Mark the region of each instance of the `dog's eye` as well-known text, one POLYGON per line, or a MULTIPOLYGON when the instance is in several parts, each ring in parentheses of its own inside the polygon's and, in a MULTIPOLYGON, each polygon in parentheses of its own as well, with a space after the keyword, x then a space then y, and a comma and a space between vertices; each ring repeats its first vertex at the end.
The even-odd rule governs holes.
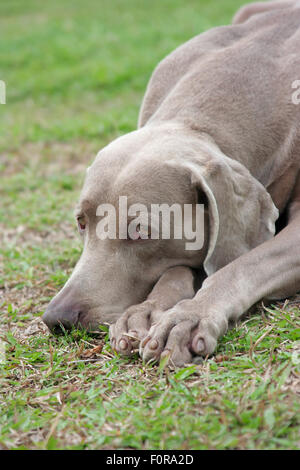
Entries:
POLYGON ((83 233, 86 228, 86 222, 85 217, 81 216, 82 217, 78 217, 77 220, 78 228, 80 233, 83 233))
POLYGON ((136 227, 136 228, 134 231, 130 230, 128 232, 128 238, 132 240, 139 240, 151 238, 150 237, 149 227, 145 226, 141 226, 139 223, 136 227))

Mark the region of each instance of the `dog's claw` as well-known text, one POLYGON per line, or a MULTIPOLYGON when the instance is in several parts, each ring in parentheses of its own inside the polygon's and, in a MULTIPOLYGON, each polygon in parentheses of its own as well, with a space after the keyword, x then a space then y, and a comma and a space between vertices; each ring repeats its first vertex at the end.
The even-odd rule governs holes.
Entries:
POLYGON ((128 349, 128 344, 126 340, 122 338, 119 342, 119 346, 121 350, 125 350, 128 349))
POLYGON ((144 361, 148 362, 151 359, 156 362, 168 356, 170 357, 170 362, 176 366, 182 366, 187 363, 191 363, 194 355, 206 356, 212 353, 216 347, 218 334, 218 328, 216 328, 212 317, 201 315, 197 306, 192 300, 181 301, 177 306, 165 313, 160 322, 154 325, 149 332, 149 335, 141 342, 140 349, 140 354, 144 361))
MULTIPOLYGON (((115 324, 111 326, 110 331, 111 345, 116 351, 123 355, 131 355, 133 350, 138 348, 142 341, 146 344, 145 340, 149 341, 148 332, 149 330, 154 323, 160 317, 162 312, 155 311, 153 305, 149 302, 145 301, 145 302, 129 308, 115 324), (115 338, 115 346, 113 341, 115 338)), ((158 346, 153 345, 154 349, 158 346)))

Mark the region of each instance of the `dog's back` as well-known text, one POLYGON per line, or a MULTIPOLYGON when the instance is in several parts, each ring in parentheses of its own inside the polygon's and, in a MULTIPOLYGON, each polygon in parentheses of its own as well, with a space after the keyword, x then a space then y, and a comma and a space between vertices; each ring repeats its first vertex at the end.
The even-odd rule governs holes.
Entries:
POLYGON ((300 76, 300 3, 289 2, 289 7, 282 9, 276 9, 252 16, 245 23, 215 28, 192 39, 177 49, 163 60, 155 70, 148 86, 140 115, 140 126, 153 122, 173 120, 184 122, 195 130, 208 133, 226 154, 246 165, 253 175, 266 186, 272 184, 291 164, 296 157, 292 149, 299 147, 300 139, 299 123, 300 115, 300 107, 293 102, 293 85, 300 76))
POLYGON ((277 0, 275 1, 266 1, 251 3, 244 6, 239 9, 235 15, 232 22, 234 24, 239 24, 244 22, 248 20, 252 16, 270 11, 276 10, 280 10, 290 8, 295 6, 300 0, 277 0))

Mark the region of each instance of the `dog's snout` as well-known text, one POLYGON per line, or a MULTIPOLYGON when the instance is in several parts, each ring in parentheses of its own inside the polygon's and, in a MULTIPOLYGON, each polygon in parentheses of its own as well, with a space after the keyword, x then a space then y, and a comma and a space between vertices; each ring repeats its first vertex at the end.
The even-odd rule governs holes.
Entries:
POLYGON ((61 291, 57 296, 53 298, 42 317, 42 319, 53 334, 61 333, 65 330, 70 330, 73 326, 78 327, 82 326, 80 321, 84 316, 84 308, 78 300, 76 293, 72 287, 68 286, 61 291))
POLYGON ((54 308, 50 304, 41 318, 48 327, 52 333, 57 334, 62 333, 64 329, 69 330, 74 326, 79 326, 79 320, 82 313, 80 309, 75 308, 68 310, 62 310, 54 308))

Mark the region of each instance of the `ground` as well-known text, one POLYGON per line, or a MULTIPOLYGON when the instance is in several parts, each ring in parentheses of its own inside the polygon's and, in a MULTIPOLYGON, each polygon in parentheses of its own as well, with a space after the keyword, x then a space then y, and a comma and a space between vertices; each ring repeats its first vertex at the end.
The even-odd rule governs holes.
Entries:
POLYGON ((159 60, 184 41, 211 27, 229 22, 242 0, 154 0, 74 1, 3 0, 0 5, 0 78, 7 83, 7 105, 0 105, 0 353, 0 449, 299 449, 300 382, 299 313, 300 300, 295 298, 269 306, 260 304, 220 341, 215 356, 182 369, 171 370, 164 364, 155 367, 143 364, 139 358, 123 359, 111 351, 105 327, 91 335, 76 331, 58 338, 50 335, 39 318, 48 302, 66 281, 80 254, 81 246, 73 218, 73 210, 82 182, 85 168, 93 159, 97 151, 112 139, 135 128, 141 99, 152 70, 159 60))

